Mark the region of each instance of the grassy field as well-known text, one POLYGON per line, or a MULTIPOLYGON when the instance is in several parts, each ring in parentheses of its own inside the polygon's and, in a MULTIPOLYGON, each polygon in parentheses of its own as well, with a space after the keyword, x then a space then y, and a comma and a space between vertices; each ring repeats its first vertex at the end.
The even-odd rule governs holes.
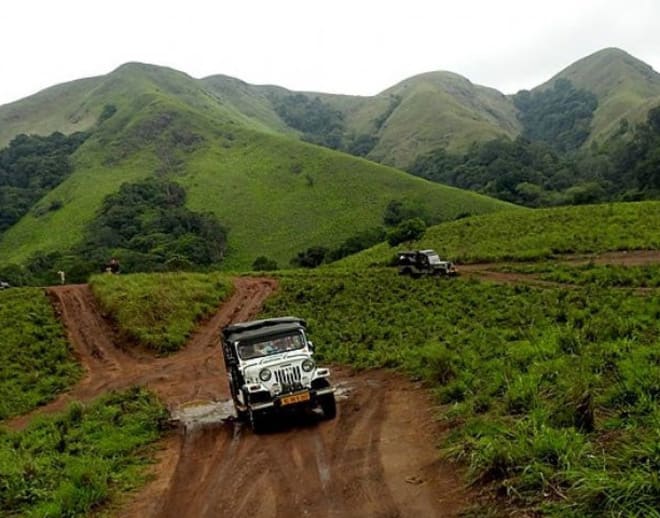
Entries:
POLYGON ((350 268, 387 264, 398 250, 404 248, 417 249, 433 248, 442 256, 460 263, 509 260, 523 261, 543 259, 562 254, 583 254, 610 251, 660 248, 660 202, 638 202, 566 207, 515 212, 503 212, 441 224, 428 229, 421 241, 393 247, 382 244, 338 262, 334 266, 350 268))
POLYGON ((184 344, 200 320, 214 312, 224 299, 229 297, 233 290, 233 285, 229 279, 220 274, 195 274, 172 273, 168 274, 139 274, 115 276, 109 275, 99 275, 91 278, 90 285, 103 310, 129 339, 157 352, 165 354, 179 350, 184 344))
POLYGON ((332 272, 282 274, 279 294, 267 304, 265 315, 293 314, 307 319, 320 357, 326 362, 340 362, 362 367, 386 367, 400 369, 424 380, 444 405, 442 413, 453 431, 445 446, 446 455, 468 465, 471 480, 485 484, 517 505, 556 516, 651 516, 660 504, 660 407, 657 400, 660 393, 660 295, 642 295, 593 287, 583 290, 563 290, 499 285, 474 281, 400 278, 393 270, 372 270, 360 273, 332 272))
POLYGON ((52 399, 79 379, 83 371, 73 357, 62 326, 56 318, 52 307, 43 290, 31 288, 0 291, 0 373, 0 422, 6 418, 28 412, 52 399))
POLYGON ((66 412, 38 420, 21 432, 0 431, 0 515, 8 517, 72 517, 96 515, 104 507, 125 497, 126 493, 145 481, 144 468, 151 461, 153 451, 147 447, 163 435, 168 413, 153 395, 137 388, 119 393, 111 393, 89 406, 73 403, 66 412))

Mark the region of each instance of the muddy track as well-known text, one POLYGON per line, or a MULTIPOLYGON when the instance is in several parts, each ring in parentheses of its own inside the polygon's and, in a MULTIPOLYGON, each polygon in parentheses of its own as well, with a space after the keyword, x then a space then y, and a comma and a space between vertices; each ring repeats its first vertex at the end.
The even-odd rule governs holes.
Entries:
MULTIPOLYGON (((455 466, 438 460, 436 442, 441 431, 432 416, 433 405, 425 391, 401 377, 380 371, 356 375, 347 371, 337 371, 332 380, 339 386, 338 417, 330 422, 315 414, 280 421, 267 433, 257 436, 246 426, 225 415, 207 422, 184 423, 161 443, 151 482, 112 511, 119 517, 287 517, 291 516, 356 517, 455 516, 470 502, 455 466)), ((45 407, 7 423, 14 428, 24 427, 35 414, 60 410, 73 400, 88 401, 106 392, 138 384, 155 390, 174 414, 206 404, 222 406, 229 398, 225 372, 218 349, 218 329, 232 322, 248 320, 258 313, 264 300, 276 289, 276 282, 269 279, 236 278, 234 293, 211 319, 202 324, 183 350, 165 358, 156 358, 144 352, 121 348, 121 340, 103 317, 87 284, 49 289, 78 358, 85 369, 85 376, 74 388, 45 407)))
POLYGON ((223 375, 222 364, 218 344, 220 327, 233 321, 246 320, 257 314, 263 302, 276 289, 276 281, 269 279, 236 278, 235 283, 235 292, 213 317, 201 325, 183 350, 175 354, 162 358, 119 348, 121 342, 111 326, 103 317, 88 285, 70 285, 50 288, 49 293, 63 322, 77 358, 85 369, 84 377, 76 386, 53 401, 29 414, 11 420, 6 424, 14 429, 24 427, 35 414, 50 413, 60 410, 73 400, 88 401, 110 390, 125 388, 134 385, 145 385, 156 391, 171 408, 182 403, 200 399, 217 399, 227 396, 226 383, 223 375))
POLYGON ((383 372, 354 375, 341 371, 333 376, 340 388, 338 417, 330 422, 315 414, 291 418, 274 423, 269 431, 257 436, 245 425, 232 419, 184 428, 179 438, 178 460, 163 463, 173 474, 160 472, 155 482, 117 515, 123 516, 186 517, 287 517, 291 516, 340 517, 367 516, 371 517, 456 516, 466 505, 466 491, 455 467, 439 460, 435 442, 440 432, 431 412, 433 407, 425 392, 402 378, 383 372))

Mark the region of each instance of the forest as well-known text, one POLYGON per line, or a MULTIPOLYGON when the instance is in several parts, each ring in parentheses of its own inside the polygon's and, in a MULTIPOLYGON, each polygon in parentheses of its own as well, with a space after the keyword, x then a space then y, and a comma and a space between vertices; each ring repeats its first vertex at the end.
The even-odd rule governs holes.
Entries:
MULTIPOLYGON (((0 234, 19 220, 43 195, 63 181, 73 170, 70 156, 87 138, 89 134, 80 132, 67 136, 56 131, 48 137, 21 135, 12 140, 8 147, 0 150, 0 234)), ((42 210, 48 211, 57 210, 61 205, 62 201, 54 201, 42 210)))

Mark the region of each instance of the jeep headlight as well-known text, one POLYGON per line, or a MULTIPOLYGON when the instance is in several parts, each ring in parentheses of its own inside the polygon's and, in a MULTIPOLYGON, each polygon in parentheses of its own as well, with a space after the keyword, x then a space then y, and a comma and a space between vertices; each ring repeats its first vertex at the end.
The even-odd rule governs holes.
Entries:
POLYGON ((312 371, 315 367, 315 364, 313 360, 309 359, 305 359, 302 363, 302 368, 304 372, 308 372, 312 371))
POLYGON ((272 372, 267 368, 263 368, 259 373, 259 378, 262 382, 266 382, 270 380, 272 376, 272 372))

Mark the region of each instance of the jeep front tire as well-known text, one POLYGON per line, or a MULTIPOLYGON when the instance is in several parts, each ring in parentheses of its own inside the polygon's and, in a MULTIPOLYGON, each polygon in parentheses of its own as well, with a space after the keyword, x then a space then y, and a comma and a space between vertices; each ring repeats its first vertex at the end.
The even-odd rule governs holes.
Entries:
POLYGON ((330 394, 319 397, 319 403, 323 412, 325 419, 330 420, 336 418, 336 402, 334 394, 330 392, 330 394))
POLYGON ((262 411, 255 411, 251 409, 249 411, 249 418, 250 424, 252 429, 255 434, 261 434, 265 429, 267 421, 267 414, 262 411))

